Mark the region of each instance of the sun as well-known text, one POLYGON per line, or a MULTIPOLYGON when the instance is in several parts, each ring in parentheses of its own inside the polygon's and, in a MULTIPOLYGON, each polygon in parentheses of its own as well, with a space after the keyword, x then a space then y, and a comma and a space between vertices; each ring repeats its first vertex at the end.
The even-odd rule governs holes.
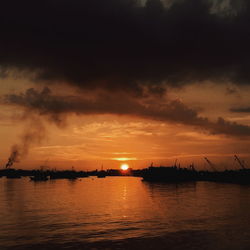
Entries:
POLYGON ((120 169, 124 171, 128 170, 129 166, 128 164, 121 164, 120 168, 122 168, 120 169))

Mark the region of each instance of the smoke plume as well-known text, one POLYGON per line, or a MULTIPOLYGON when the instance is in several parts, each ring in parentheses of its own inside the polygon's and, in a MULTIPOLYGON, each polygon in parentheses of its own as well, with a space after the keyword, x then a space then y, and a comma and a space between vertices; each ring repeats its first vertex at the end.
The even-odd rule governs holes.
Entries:
POLYGON ((11 151, 11 153, 9 157, 8 161, 5 166, 6 168, 10 168, 13 164, 19 162, 19 152, 20 150, 18 145, 13 145, 11 151))
POLYGON ((27 156, 29 152, 31 147, 34 145, 41 143, 44 138, 46 138, 46 130, 44 125, 40 118, 38 120, 36 116, 35 120, 33 115, 27 118, 28 120, 28 125, 20 137, 20 142, 16 144, 11 147, 11 152, 8 160, 5 166, 6 168, 10 168, 11 167, 16 163, 20 162, 23 158, 27 156))

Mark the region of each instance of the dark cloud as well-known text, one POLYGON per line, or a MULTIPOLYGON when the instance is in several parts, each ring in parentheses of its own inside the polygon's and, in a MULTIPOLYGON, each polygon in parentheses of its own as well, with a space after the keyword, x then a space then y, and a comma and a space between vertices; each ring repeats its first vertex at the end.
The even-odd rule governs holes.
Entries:
POLYGON ((105 114, 127 115, 173 123, 193 126, 200 130, 207 131, 212 134, 222 134, 232 136, 250 136, 250 127, 233 122, 226 121, 222 118, 218 118, 217 122, 213 122, 204 117, 199 116, 196 111, 188 107, 179 100, 160 101, 156 99, 153 100, 148 98, 142 99, 131 97, 125 94, 111 94, 107 92, 90 97, 88 95, 70 96, 54 95, 49 88, 45 87, 42 91, 38 91, 32 88, 27 90, 26 93, 6 95, 4 99, 5 104, 23 107, 28 115, 32 114, 34 112, 47 117, 54 122, 59 123, 65 115, 72 113, 80 115, 105 114))
POLYGON ((231 1, 232 6, 237 7, 237 12, 232 15, 219 14, 211 0, 181 0, 171 1, 170 8, 165 8, 159 0, 148 0, 144 6, 139 5, 135 0, 39 0, 35 1, 27 0, 11 0, 1 2, 0 27, 1 32, 0 49, 0 60, 1 70, 14 68, 36 72, 36 80, 48 80, 52 82, 58 82, 62 81, 82 88, 116 90, 129 91, 135 95, 141 95, 144 86, 160 94, 164 93, 164 86, 150 88, 163 81, 174 86, 180 86, 192 81, 213 80, 230 80, 236 83, 248 84, 250 79, 249 67, 250 63, 250 30, 249 26, 250 16, 250 4, 243 0, 244 8, 238 8, 235 1, 231 1))
POLYGON ((226 89, 226 94, 229 95, 234 95, 239 96, 239 92, 238 91, 235 87, 231 86, 228 86, 226 89))
POLYGON ((236 108, 231 108, 230 110, 231 112, 242 113, 250 113, 250 107, 238 107, 236 108))

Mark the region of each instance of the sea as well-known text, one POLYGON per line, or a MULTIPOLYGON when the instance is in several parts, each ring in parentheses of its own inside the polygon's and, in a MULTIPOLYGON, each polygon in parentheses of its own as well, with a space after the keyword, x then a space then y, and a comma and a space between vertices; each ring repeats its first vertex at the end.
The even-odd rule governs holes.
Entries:
POLYGON ((101 178, 91 177, 74 180, 59 179, 42 182, 32 182, 27 176, 20 179, 7 179, 4 177, 0 179, 0 250, 53 249, 139 249, 198 250, 205 249, 250 250, 250 186, 233 184, 206 182, 191 182, 175 184, 159 183, 148 183, 137 177, 111 177, 101 178))

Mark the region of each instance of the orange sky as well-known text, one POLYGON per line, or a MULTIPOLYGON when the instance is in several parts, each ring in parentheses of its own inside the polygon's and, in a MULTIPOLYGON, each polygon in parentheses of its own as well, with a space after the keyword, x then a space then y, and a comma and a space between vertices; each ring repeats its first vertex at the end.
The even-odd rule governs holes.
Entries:
MULTIPOLYGON (((134 169, 149 166, 152 162, 156 165, 172 165, 176 159, 183 167, 194 162, 199 169, 205 169, 209 168, 203 159, 205 155, 212 161, 221 166, 218 168, 239 168, 233 159, 233 154, 238 154, 248 161, 249 157, 249 141, 243 138, 219 134, 214 135, 193 126, 171 122, 161 121, 128 115, 100 114, 78 115, 68 113, 62 125, 58 126, 41 115, 36 116, 45 126, 46 132, 43 140, 31 144, 28 154, 23 156, 19 163, 15 164, 15 168, 37 168, 41 165, 63 169, 71 168, 72 165, 77 169, 89 170, 99 168, 103 164, 105 168, 118 168, 121 163, 127 163, 134 169)), ((170 89, 167 94, 168 98, 181 100, 190 107, 199 110, 199 114, 212 120, 220 116, 227 120, 239 122, 246 125, 250 125, 249 115, 229 113, 229 109, 236 104, 246 104, 249 97, 249 91, 246 87, 237 89, 237 94, 227 94, 227 90, 230 84, 217 86, 211 83, 206 83, 202 88, 197 84, 180 89, 170 89)), ((12 144, 20 143, 20 137, 29 126, 33 126, 29 119, 23 120, 19 116, 23 114, 23 108, 14 106, 1 105, 0 132, 1 136, 0 149, 0 164, 4 165, 9 155, 12 144)), ((24 79, 5 78, 1 80, 1 95, 9 93, 18 93, 35 86, 30 80, 24 79)), ((126 105, 126 99, 122 100, 126 105)))
POLYGON ((193 163, 201 170, 207 167, 203 157, 207 157, 221 169, 238 167, 232 157, 236 153, 250 164, 249 140, 250 136, 250 72, 249 27, 250 5, 249 1, 187 0, 153 0, 59 1, 55 3, 50 0, 21 2, 23 1, 3 1, 1 6, 2 14, 0 48, 0 163, 3 167, 12 152, 16 152, 15 168, 39 168, 42 164, 53 168, 68 169, 73 166, 77 169, 99 169, 103 164, 105 168, 118 168, 121 163, 128 163, 133 168, 143 168, 151 164, 158 165, 172 165, 177 160, 183 167, 193 163))

